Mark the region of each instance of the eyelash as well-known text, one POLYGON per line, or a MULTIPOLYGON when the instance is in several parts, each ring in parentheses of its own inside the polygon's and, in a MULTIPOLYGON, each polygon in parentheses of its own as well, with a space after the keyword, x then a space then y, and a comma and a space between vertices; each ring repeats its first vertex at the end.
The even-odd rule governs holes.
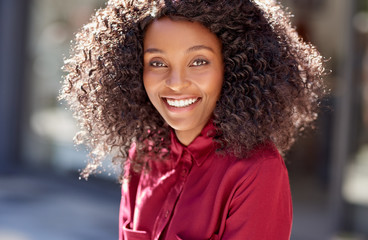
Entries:
MULTIPOLYGON (((189 66, 193 66, 196 67, 201 66, 209 64, 210 63, 206 60, 202 59, 197 59, 195 60, 194 60, 192 64, 189 66)), ((150 61, 150 66, 157 68, 164 67, 166 67, 165 63, 164 63, 160 61, 152 61, 151 63, 150 61)))
POLYGON ((192 66, 196 66, 194 67, 206 65, 209 63, 207 60, 201 59, 198 59, 194 60, 192 64, 190 65, 192 66))
POLYGON ((152 61, 151 63, 150 61, 150 66, 158 68, 156 67, 166 67, 166 66, 163 62, 157 61, 152 61))

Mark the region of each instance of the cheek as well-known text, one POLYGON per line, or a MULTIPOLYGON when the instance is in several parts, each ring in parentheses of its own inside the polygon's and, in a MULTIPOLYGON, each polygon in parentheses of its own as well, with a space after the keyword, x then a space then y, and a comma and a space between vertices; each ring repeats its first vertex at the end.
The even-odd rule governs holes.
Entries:
POLYGON ((211 71, 211 77, 210 75, 211 80, 211 84, 210 87, 213 93, 218 95, 217 97, 219 98, 219 94, 220 95, 223 83, 224 73, 224 68, 223 64, 221 60, 218 60, 216 65, 214 67, 213 71, 211 71))
POLYGON ((221 71, 217 71, 209 76, 206 86, 207 91, 206 91, 209 96, 211 99, 211 100, 216 102, 219 99, 223 83, 223 74, 221 71))
POLYGON ((150 74, 145 71, 143 73, 143 81, 144 87, 148 95, 149 95, 149 94, 152 90, 152 89, 154 86, 154 82, 152 78, 152 76, 150 76, 150 74))
POLYGON ((158 96, 158 84, 152 76, 151 74, 144 73, 143 76, 143 82, 145 90, 151 102, 155 105, 155 101, 157 101, 156 96, 158 96))

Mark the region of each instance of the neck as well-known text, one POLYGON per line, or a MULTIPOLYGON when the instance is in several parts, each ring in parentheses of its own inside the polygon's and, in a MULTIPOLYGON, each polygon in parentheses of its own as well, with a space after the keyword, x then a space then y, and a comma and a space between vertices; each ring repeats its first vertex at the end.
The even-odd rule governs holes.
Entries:
POLYGON ((185 131, 175 130, 176 137, 178 138, 179 142, 185 146, 187 146, 200 134, 202 129, 198 129, 200 130, 192 131, 190 133, 187 131, 185 131))

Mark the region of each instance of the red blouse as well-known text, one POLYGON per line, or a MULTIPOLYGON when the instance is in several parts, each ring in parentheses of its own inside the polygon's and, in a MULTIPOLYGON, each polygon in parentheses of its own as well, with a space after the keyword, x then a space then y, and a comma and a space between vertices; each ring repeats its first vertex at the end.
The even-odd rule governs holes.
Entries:
MULTIPOLYGON (((277 150, 272 144, 265 144, 254 149, 248 158, 240 159, 230 156, 215 154, 215 146, 212 140, 214 126, 210 123, 204 128, 199 136, 187 147, 182 145, 177 139, 174 133, 171 134, 172 145, 170 159, 166 161, 150 161, 151 172, 138 174, 127 169, 126 174, 130 173, 130 177, 123 182, 119 222, 119 240, 178 239, 183 239, 187 240, 202 239, 263 240, 263 239, 282 240, 289 239, 291 230, 292 216, 292 206, 288 175, 284 162, 277 150)), ((134 155, 135 148, 132 148, 130 153, 134 155)))

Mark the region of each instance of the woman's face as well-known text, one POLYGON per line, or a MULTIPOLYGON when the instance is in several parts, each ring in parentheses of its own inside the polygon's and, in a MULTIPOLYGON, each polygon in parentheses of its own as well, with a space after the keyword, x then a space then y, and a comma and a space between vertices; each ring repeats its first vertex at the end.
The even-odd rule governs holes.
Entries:
POLYGON ((182 21, 174 21, 165 17, 151 23, 147 29, 144 40, 144 71, 143 78, 146 91, 150 100, 157 110, 169 125, 174 129, 177 136, 182 144, 187 145, 199 134, 210 118, 219 98, 222 86, 224 71, 220 40, 204 26, 196 22, 182 21))

